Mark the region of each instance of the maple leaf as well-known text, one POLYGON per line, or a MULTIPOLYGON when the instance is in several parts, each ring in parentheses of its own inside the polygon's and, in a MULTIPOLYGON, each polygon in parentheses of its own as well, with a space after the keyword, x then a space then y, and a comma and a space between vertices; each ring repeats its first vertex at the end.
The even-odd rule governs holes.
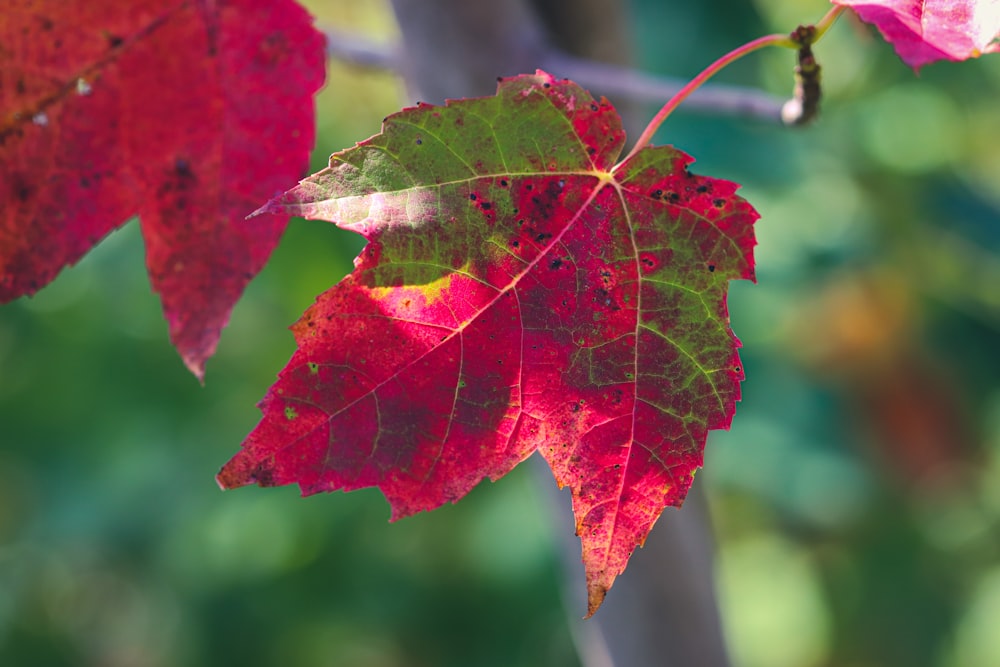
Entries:
POLYGON ((332 221, 369 239, 351 274, 319 297, 293 329, 299 347, 262 402, 262 420, 217 477, 221 486, 300 484, 303 494, 377 486, 391 503, 393 519, 456 501, 486 476, 496 481, 536 450, 547 460, 560 486, 570 486, 586 570, 591 615, 666 506, 680 505, 700 464, 708 429, 729 428, 743 375, 727 315, 726 294, 730 279, 753 277, 754 209, 736 195, 736 184, 688 173, 691 158, 671 147, 646 148, 615 166, 624 142, 619 116, 606 100, 596 101, 576 84, 540 73, 501 80, 496 96, 447 102, 445 107, 422 104, 386 118, 381 133, 330 158, 330 166, 260 209, 332 221))
POLYGON ((286 225, 287 216, 277 215, 244 222, 246 213, 302 176, 314 141, 313 93, 323 84, 325 62, 323 36, 313 28, 308 13, 292 0, 131 0, 7 0, 0 33, 0 303, 37 291, 130 217, 138 213, 146 245, 147 265, 153 288, 160 294, 172 339, 186 364, 199 378, 235 303, 248 281, 263 267, 286 225))
POLYGON ((876 26, 887 41, 891 43, 902 60, 916 70, 925 65, 942 59, 961 61, 987 53, 1000 52, 1000 44, 996 41, 1000 36, 1000 0, 833 0, 834 4, 851 7, 862 20, 876 26))

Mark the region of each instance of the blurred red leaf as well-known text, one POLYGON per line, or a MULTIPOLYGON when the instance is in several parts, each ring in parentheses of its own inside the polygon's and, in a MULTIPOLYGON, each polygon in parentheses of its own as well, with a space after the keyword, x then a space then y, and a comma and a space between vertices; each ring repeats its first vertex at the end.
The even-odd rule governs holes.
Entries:
POLYGON ((152 287, 160 294, 173 341, 187 366, 200 378, 232 308, 248 281, 262 268, 283 231, 287 215, 243 220, 249 211, 302 175, 314 142, 314 93, 324 81, 324 42, 305 10, 292 0, 33 0, 10 0, 4 4, 0 36, 0 303, 37 291, 132 215, 140 215, 152 287))
POLYGON ((1000 50, 1000 44, 995 41, 1000 35, 1000 2, 996 0, 832 0, 835 4, 850 7, 865 21, 876 26, 887 41, 891 43, 902 60, 915 69, 942 59, 959 61, 1000 50))
POLYGON ((730 279, 753 278, 754 210, 735 193, 735 183, 692 175, 686 168, 692 159, 670 147, 647 147, 626 162, 614 165, 625 141, 617 112, 573 83, 541 73, 502 80, 496 96, 407 109, 386 119, 381 134, 331 157, 331 164, 261 210, 325 219, 369 239, 353 273, 322 295, 293 328, 299 348, 261 404, 264 418, 218 475, 221 486, 299 484, 304 494, 377 485, 390 501, 394 519, 458 500, 485 477, 497 480, 537 449, 549 463, 560 486, 570 486, 586 571, 591 614, 666 506, 681 504, 702 461, 707 430, 729 427, 743 376, 727 314, 726 293, 730 279))

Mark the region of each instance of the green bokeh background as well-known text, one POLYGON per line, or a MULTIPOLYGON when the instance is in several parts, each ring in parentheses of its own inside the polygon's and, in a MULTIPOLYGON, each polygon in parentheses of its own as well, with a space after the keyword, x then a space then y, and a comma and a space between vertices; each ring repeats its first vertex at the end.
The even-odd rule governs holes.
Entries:
MULTIPOLYGON (((820 123, 796 132, 751 120, 676 114, 658 137, 696 156, 696 172, 736 180, 759 210, 758 285, 733 284, 730 305, 748 376, 733 428, 710 436, 705 470, 697 479, 709 492, 718 538, 719 596, 734 663, 741 667, 993 667, 1000 657, 1000 352, 1000 56, 929 66, 915 77, 871 31, 843 19, 817 48, 827 96, 820 123)), ((294 220, 271 262, 239 303, 200 388, 167 343, 166 327, 144 272, 141 236, 133 221, 39 294, 0 308, 0 664, 97 666, 320 665, 358 666, 577 665, 561 605, 554 533, 573 526, 553 527, 530 470, 518 470, 497 484, 484 483, 459 504, 389 525, 386 501, 374 490, 299 499, 296 488, 219 492, 212 477, 259 418, 254 407, 294 348, 287 327, 317 295, 349 271, 360 239, 324 223, 294 220)), ((828 5, 818 0, 692 3, 634 0, 636 57, 649 70, 687 77, 742 41, 818 19, 828 5)), ((327 87, 320 97, 320 133, 313 169, 322 167, 328 154, 377 132, 381 118, 404 103, 402 88, 393 76, 331 63, 327 87)), ((307 1, 322 22, 388 42, 395 34, 391 13, 381 2, 307 1)), ((723 73, 719 79, 787 94, 793 54, 776 50, 751 56, 723 73)))

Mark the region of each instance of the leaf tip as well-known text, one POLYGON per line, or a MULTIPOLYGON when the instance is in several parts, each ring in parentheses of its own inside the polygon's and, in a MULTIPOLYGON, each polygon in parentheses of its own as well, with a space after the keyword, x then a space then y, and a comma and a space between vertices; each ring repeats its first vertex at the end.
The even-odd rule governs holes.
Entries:
POLYGON ((206 357, 201 354, 182 354, 182 360, 187 369, 193 374, 198 381, 200 385, 204 386, 205 368, 206 357))
POLYGON ((247 220, 266 214, 276 212, 272 207, 274 200, 272 199, 262 206, 247 215, 244 219, 247 220))
POLYGON ((245 467, 241 462, 241 456, 235 456, 222 467, 216 476, 215 480, 221 490, 225 491, 241 487, 253 482, 252 476, 247 475, 245 467))
POLYGON ((588 619, 592 617, 600 607, 604 600, 608 591, 608 587, 596 584, 591 586, 588 592, 588 609, 584 619, 588 619))

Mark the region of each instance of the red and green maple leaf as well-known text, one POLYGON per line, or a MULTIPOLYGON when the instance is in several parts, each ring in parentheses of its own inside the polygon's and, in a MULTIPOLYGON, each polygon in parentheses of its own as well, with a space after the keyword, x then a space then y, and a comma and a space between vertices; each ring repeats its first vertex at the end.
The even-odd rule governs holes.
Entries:
POLYGON ((1000 52, 1000 0, 833 0, 834 4, 850 7, 866 22, 875 25, 905 63, 915 69, 939 60, 961 61, 987 53, 1000 52))
POLYGON ((299 215, 333 222, 369 240, 350 275, 319 297, 293 329, 299 347, 262 402, 263 419, 218 475, 221 486, 299 484, 303 494, 377 486, 390 502, 394 519, 456 501, 485 477, 497 480, 536 450, 547 460, 560 486, 570 486, 587 575, 591 614, 666 506, 680 505, 702 460, 707 430, 729 427, 743 374, 727 315, 726 294, 730 279, 753 278, 754 211, 728 181, 696 176, 686 169, 692 159, 671 147, 649 147, 615 165, 625 140, 618 115, 606 100, 597 101, 575 84, 540 73, 502 80, 496 96, 409 108, 386 119, 380 134, 330 158, 330 166, 266 205, 260 212, 299 215))
POLYGON ((7 0, 0 23, 0 303, 37 291, 133 215, 139 214, 153 289, 160 294, 172 339, 187 366, 199 377, 244 286, 265 264, 287 223, 287 216, 275 215, 244 222, 245 214, 302 176, 314 141, 314 92, 323 84, 325 61, 323 36, 313 28, 310 16, 294 0, 130 0, 7 0))

